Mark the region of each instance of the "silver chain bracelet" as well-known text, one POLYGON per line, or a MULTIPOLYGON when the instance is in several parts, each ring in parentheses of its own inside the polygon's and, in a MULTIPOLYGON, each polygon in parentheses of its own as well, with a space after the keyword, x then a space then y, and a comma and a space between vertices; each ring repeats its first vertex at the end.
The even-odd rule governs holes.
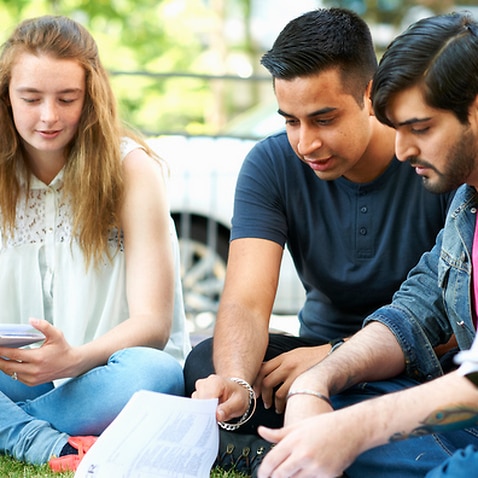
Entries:
POLYGON ((254 391, 251 385, 243 379, 235 377, 230 377, 229 379, 245 388, 249 394, 249 404, 248 408, 244 414, 236 421, 232 423, 222 421, 218 422, 219 426, 225 430, 229 431, 233 431, 237 429, 246 423, 253 415, 255 411, 256 407, 256 396, 254 391))

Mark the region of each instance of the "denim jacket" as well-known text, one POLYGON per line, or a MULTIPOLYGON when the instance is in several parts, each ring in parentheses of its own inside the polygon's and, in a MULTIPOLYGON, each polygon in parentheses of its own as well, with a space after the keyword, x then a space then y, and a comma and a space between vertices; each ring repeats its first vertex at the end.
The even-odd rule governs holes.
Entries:
POLYGON ((472 249, 478 202, 478 197, 475 188, 465 185, 458 189, 451 204, 444 228, 439 234, 434 248, 423 255, 418 264, 410 272, 406 280, 395 294, 391 304, 381 308, 366 318, 364 325, 373 321, 381 322, 393 332, 404 351, 407 375, 421 381, 432 379, 444 374, 433 348, 447 341, 455 333, 460 350, 466 350, 470 348, 475 335, 472 312, 471 286, 472 260, 472 249))

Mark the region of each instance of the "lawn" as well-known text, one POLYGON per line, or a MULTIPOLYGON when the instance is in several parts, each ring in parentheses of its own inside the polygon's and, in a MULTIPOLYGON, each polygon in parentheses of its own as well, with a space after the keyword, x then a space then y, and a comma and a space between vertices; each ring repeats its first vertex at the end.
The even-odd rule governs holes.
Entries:
MULTIPOLYGON (((39 466, 26 465, 11 458, 3 456, 0 459, 0 478, 7 478, 73 478, 75 473, 54 473, 50 471, 47 465, 39 466)), ((226 472, 219 470, 213 470, 211 474, 211 478, 246 478, 247 475, 233 472, 226 472)))

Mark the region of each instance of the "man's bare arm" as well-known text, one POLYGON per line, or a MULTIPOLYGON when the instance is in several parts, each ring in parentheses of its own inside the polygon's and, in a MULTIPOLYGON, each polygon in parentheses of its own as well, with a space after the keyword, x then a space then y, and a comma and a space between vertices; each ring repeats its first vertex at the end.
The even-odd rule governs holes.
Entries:
MULTIPOLYGON (((360 382, 382 380, 394 377, 404 371, 405 363, 403 352, 394 335, 387 327, 377 322, 372 322, 353 336, 332 354, 322 361, 298 377, 291 386, 290 391, 304 390, 311 390, 319 392, 328 397, 338 393, 360 382)), ((330 411, 330 407, 322 400, 311 400, 311 396, 295 395, 288 402, 286 408, 286 424, 289 425, 309 416, 326 411, 330 411)))
POLYGON ((265 439, 278 443, 265 457, 258 474, 259 478, 271 476, 274 472, 279 476, 291 476, 300 472, 305 476, 340 476, 353 462, 358 455, 372 448, 398 440, 432 433, 464 428, 478 423, 478 389, 467 379, 454 372, 430 382, 404 390, 361 402, 334 412, 318 414, 281 429, 268 429, 260 426, 259 432, 265 439))
POLYGON ((227 379, 233 376, 244 380, 252 385, 261 366, 268 342, 269 321, 276 293, 283 250, 281 246, 271 241, 247 238, 232 241, 230 247, 225 285, 219 308, 214 332, 213 357, 216 375, 207 379, 198 381, 196 385, 197 390, 194 396, 199 398, 217 395, 220 399, 217 416, 220 421, 228 420, 242 415, 248 407, 249 400, 245 388, 227 379))

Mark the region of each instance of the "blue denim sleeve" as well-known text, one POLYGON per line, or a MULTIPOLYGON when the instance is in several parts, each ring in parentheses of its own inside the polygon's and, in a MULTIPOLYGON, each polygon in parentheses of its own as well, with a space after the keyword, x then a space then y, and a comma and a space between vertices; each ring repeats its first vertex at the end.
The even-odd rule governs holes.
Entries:
POLYGON ((443 304, 443 296, 438 277, 438 262, 441 248, 443 230, 438 236, 436 244, 432 250, 424 254, 417 265, 410 273, 398 292, 394 296, 391 304, 382 307, 365 319, 364 326, 373 321, 379 322, 388 327, 395 336, 404 353, 406 372, 410 377, 420 381, 430 380, 443 374, 439 361, 434 351, 433 347, 447 338, 452 332, 443 304))

